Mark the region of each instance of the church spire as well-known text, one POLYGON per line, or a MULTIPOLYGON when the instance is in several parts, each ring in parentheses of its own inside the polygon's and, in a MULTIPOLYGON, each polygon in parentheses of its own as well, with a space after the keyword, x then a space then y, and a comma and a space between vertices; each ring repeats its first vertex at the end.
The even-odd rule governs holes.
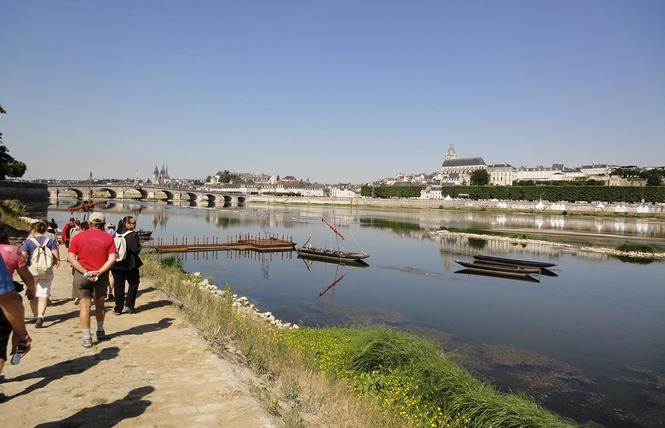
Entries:
POLYGON ((445 156, 445 160, 449 160, 456 159, 456 153, 453 144, 450 144, 450 146, 445 156))

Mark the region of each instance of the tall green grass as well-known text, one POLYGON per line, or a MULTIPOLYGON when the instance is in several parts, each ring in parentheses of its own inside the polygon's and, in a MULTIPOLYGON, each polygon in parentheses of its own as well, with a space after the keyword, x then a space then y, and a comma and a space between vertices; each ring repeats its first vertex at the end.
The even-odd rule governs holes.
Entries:
POLYGON ((295 348, 300 349, 305 359, 310 359, 317 369, 324 371, 331 379, 348 381, 359 396, 369 395, 375 397, 381 406, 378 410, 398 417, 406 426, 425 427, 564 427, 569 426, 559 417, 542 408, 528 398, 499 392, 492 386, 476 380, 462 367, 450 361, 440 349, 433 343, 406 333, 382 327, 301 329, 286 331, 282 333, 295 348))
POLYGON ((161 264, 152 257, 147 257, 142 275, 152 277, 156 285, 181 303, 184 313, 208 341, 213 350, 231 347, 237 350, 251 368, 265 380, 267 387, 256 395, 265 402, 267 411, 282 416, 283 425, 293 427, 316 426, 307 424, 308 414, 324 419, 327 426, 398 427, 543 427, 569 427, 562 419, 542 408, 528 398, 499 392, 492 386, 476 380, 462 367, 450 361, 436 344, 413 335, 381 327, 305 328, 278 330, 260 318, 249 316, 235 305, 228 285, 223 296, 211 294, 197 286, 203 279, 181 273, 181 262, 171 257, 162 258, 161 264))

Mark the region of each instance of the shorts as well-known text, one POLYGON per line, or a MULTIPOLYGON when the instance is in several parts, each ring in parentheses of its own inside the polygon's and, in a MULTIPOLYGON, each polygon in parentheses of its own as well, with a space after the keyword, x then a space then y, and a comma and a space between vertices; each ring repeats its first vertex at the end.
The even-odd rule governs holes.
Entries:
POLYGON ((99 276, 97 282, 91 282, 79 272, 75 270, 72 285, 72 298, 85 298, 98 299, 106 296, 106 292, 109 284, 109 272, 106 272, 99 276))
POLYGON ((7 360, 7 350, 10 336, 12 332, 12 328, 9 322, 3 313, 0 320, 0 359, 7 360))
POLYGON ((35 296, 40 297, 47 298, 51 296, 51 287, 53 282, 54 276, 52 272, 50 275, 44 275, 34 276, 35 283, 36 287, 36 291, 35 296))
POLYGON ((10 292, 15 290, 15 288, 11 279, 11 277, 7 277, 6 279, 0 280, 0 295, 2 295, 10 292))

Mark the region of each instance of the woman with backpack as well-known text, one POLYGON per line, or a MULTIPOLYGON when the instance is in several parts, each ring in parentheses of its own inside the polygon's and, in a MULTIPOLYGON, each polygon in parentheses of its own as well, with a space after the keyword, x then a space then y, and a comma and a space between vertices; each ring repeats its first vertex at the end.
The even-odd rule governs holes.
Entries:
POLYGON ((142 249, 139 235, 136 231, 136 218, 132 216, 126 216, 119 222, 115 238, 118 255, 118 261, 110 268, 114 279, 114 288, 115 300, 114 315, 120 315, 124 311, 131 314, 135 313, 135 304, 139 286, 140 278, 139 269, 143 264, 139 256, 142 249), (125 281, 128 285, 126 294, 125 292, 125 281))
POLYGON ((28 266, 34 278, 36 287, 36 297, 30 300, 30 305, 33 313, 36 328, 42 328, 44 317, 48 304, 48 300, 51 294, 51 287, 54 277, 53 268, 59 266, 60 260, 58 245, 51 237, 46 236, 47 226, 43 222, 39 221, 31 224, 31 234, 23 243, 20 249, 23 256, 27 261, 28 266))

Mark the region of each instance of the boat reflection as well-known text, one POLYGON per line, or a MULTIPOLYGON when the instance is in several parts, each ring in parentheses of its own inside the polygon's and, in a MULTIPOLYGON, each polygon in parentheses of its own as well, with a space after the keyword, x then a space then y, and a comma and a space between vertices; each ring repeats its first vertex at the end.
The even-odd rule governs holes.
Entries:
POLYGON ((319 297, 323 296, 325 293, 332 289, 338 284, 340 283, 345 276, 347 274, 343 274, 345 275, 342 275, 338 278, 333 281, 329 286, 320 293, 319 292, 319 297))
POLYGON ((311 267, 312 263, 319 262, 324 263, 341 266, 350 266, 354 267, 365 268, 371 266, 363 260, 345 260, 341 261, 337 260, 332 260, 315 258, 311 258, 306 256, 298 255, 297 258, 303 260, 308 267, 308 269, 311 267))
POLYGON ((523 281, 535 283, 540 283, 540 280, 531 276, 528 274, 514 272, 510 272, 496 271, 484 269, 472 268, 467 268, 460 270, 454 272, 457 274, 461 274, 476 275, 493 277, 507 279, 523 281))
POLYGON ((332 290, 343 280, 347 273, 341 273, 346 266, 364 268, 370 265, 361 260, 347 260, 341 263, 322 259, 313 259, 311 258, 298 256, 297 258, 302 260, 310 273, 312 273, 312 266, 316 263, 323 263, 329 265, 335 265, 336 267, 333 281, 322 291, 317 296, 321 297, 329 291, 332 290))

